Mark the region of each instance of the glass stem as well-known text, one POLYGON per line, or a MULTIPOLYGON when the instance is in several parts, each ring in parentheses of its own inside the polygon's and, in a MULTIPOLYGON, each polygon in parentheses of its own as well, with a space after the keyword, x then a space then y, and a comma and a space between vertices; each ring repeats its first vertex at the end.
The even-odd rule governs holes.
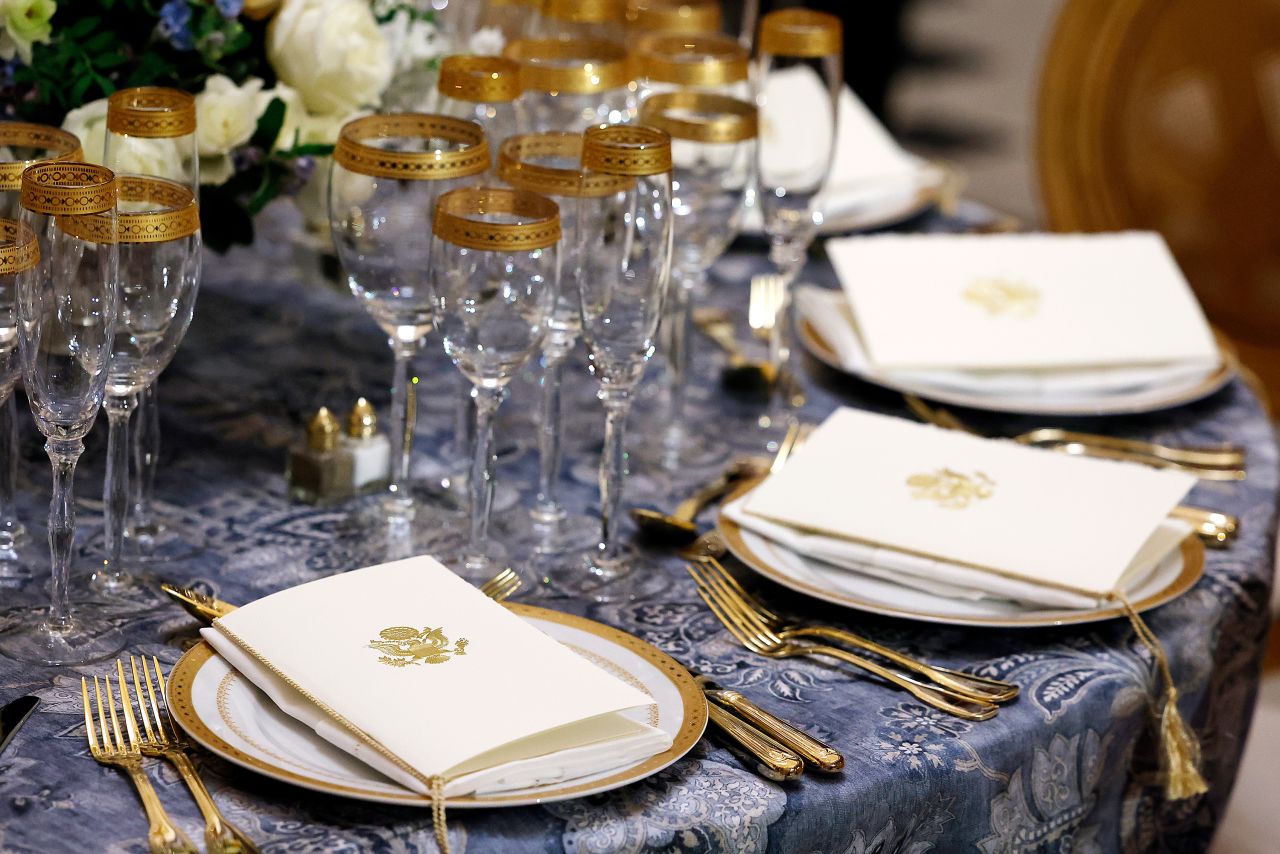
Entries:
POLYGON ((14 397, 11 393, 0 407, 0 551, 11 551, 16 547, 24 528, 17 516, 15 499, 19 452, 18 441, 18 427, 14 397))
POLYGON ((564 348, 554 347, 545 351, 542 381, 541 414, 538 437, 539 441, 539 471, 538 490, 533 513, 534 521, 546 524, 557 522, 565 516, 557 496, 557 489, 562 462, 562 402, 561 391, 564 365, 567 352, 564 348))
POLYGON ((394 359, 391 412, 391 421, 389 427, 389 438, 391 445, 391 474, 388 489, 388 512, 393 517, 405 517, 411 505, 408 489, 409 473, 416 416, 415 389, 409 382, 410 366, 417 349, 416 344, 407 344, 391 338, 394 359))
POLYGON ((160 447, 159 410, 156 386, 154 382, 139 395, 139 412, 133 442, 134 469, 136 477, 132 524, 133 531, 155 532, 153 500, 155 476, 157 471, 160 447))
POLYGON ((459 401, 455 411, 453 438, 453 458, 460 461, 468 459, 474 447, 475 411, 472 401, 473 391, 470 383, 462 374, 457 375, 459 383, 458 389, 459 401))
POLYGON ((475 409, 475 437, 469 487, 471 506, 468 557, 483 558, 487 547, 491 505, 494 492, 495 466, 493 447, 493 421, 505 392, 500 388, 475 387, 472 392, 475 409))
POLYGON ((69 574, 75 530, 75 514, 73 490, 75 466, 84 448, 82 441, 48 438, 45 447, 53 469, 53 486, 48 523, 48 529, 52 571, 49 627, 56 632, 70 629, 69 574))
POLYGON ((632 401, 631 390, 617 387, 600 389, 599 395, 606 411, 605 438, 599 476, 602 522, 601 541, 598 546, 599 557, 607 561, 617 559, 620 549, 618 538, 625 468, 625 436, 626 424, 632 401))
POLYGON ((688 380, 688 371, 691 359, 692 329, 692 297, 694 292, 706 278, 705 271, 684 271, 675 283, 673 306, 667 320, 672 323, 668 356, 671 373, 668 432, 675 434, 686 428, 684 417, 688 380))
POLYGON ((104 517, 106 557, 99 580, 109 585, 120 584, 125 578, 122 556, 129 501, 129 437, 130 419, 137 406, 137 397, 133 395, 108 396, 104 403, 108 418, 108 444, 106 473, 104 483, 104 517))

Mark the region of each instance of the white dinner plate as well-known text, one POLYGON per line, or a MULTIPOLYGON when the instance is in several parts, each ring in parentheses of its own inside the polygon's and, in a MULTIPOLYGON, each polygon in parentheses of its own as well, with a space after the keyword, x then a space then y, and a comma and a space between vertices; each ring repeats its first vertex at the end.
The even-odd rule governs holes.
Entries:
MULTIPOLYGON (((309 727, 283 712, 264 694, 234 670, 203 641, 187 651, 170 672, 169 701, 174 718, 195 741, 225 759, 275 779, 326 793, 374 802, 430 807, 430 800, 395 783, 318 736, 309 727)), ((448 808, 510 807, 552 802, 604 792, 646 778, 673 763, 689 751, 702 735, 707 721, 706 699, 686 669, 661 651, 631 635, 584 618, 527 605, 508 604, 512 611, 591 661, 651 696, 654 704, 628 713, 671 734, 673 744, 667 751, 634 764, 582 778, 489 795, 448 798, 448 808)))
POLYGON ((805 350, 817 360, 836 371, 889 390, 949 405, 981 410, 1033 416, 1088 416, 1140 414, 1166 410, 1198 401, 1222 390, 1238 373, 1238 360, 1228 341, 1217 335, 1221 361, 1217 369, 1208 374, 1161 386, 1149 387, 1125 393, 1082 393, 1070 396, 1016 395, 980 395, 934 385, 906 382, 871 372, 853 371, 843 366, 836 352, 810 323, 798 317, 796 323, 797 336, 805 350))
MULTIPOLYGON (((716 525, 730 552, 749 568, 774 582, 822 601, 883 615, 935 623, 1012 628, 1045 627, 1094 622, 1121 616, 1125 613, 1118 604, 1086 609, 1039 608, 997 599, 968 600, 946 597, 903 586, 802 556, 729 520, 721 512, 716 525)), ((1183 541, 1181 547, 1166 558, 1146 578, 1127 593, 1135 608, 1140 612, 1168 602, 1190 589, 1202 575, 1204 567, 1204 545, 1194 533, 1183 541)))

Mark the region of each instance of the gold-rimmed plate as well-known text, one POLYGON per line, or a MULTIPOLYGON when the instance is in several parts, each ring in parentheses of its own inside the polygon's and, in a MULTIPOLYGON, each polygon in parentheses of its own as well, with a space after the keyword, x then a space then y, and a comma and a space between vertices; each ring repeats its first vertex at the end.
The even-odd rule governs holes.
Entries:
MULTIPOLYGON (((428 807, 431 801, 399 785, 315 735, 311 728, 283 712, 265 695, 235 671, 203 641, 186 652, 170 674, 169 699, 174 718, 193 740, 225 759, 272 778, 325 793, 373 802, 428 807)), ((604 792, 641 780, 667 767, 688 752, 703 734, 708 716, 702 692, 684 668, 660 650, 624 632, 584 618, 527 605, 509 604, 511 610, 591 661, 648 694, 654 701, 649 707, 627 713, 668 732, 674 741, 668 750, 635 764, 583 778, 497 794, 449 798, 448 808, 508 807, 551 802, 604 792)))
POLYGON ((1125 393, 1085 394, 1064 398, 1012 395, 1005 396, 979 395, 941 386, 904 382, 875 373, 852 371, 845 367, 836 351, 807 319, 796 317, 797 336, 805 351, 831 369, 877 386, 906 395, 912 395, 946 405, 996 412, 1035 416, 1100 416, 1141 414, 1162 411, 1193 403, 1214 394, 1229 384, 1239 371, 1239 362, 1234 349, 1224 335, 1216 334, 1221 360, 1217 368, 1204 375, 1164 386, 1156 386, 1125 393))
MULTIPOLYGON (((716 525, 730 552, 747 567, 766 578, 792 590, 832 604, 888 616, 935 623, 1006 628, 1033 628, 1089 623, 1125 616, 1120 605, 1104 605, 1088 609, 1035 608, 1000 600, 964 600, 933 594, 807 558, 727 519, 722 512, 716 525)), ((1139 613, 1166 603, 1192 588, 1204 572, 1205 547, 1196 535, 1190 533, 1178 548, 1127 593, 1139 613)), ((744 496, 753 485, 745 485, 733 498, 744 496)))

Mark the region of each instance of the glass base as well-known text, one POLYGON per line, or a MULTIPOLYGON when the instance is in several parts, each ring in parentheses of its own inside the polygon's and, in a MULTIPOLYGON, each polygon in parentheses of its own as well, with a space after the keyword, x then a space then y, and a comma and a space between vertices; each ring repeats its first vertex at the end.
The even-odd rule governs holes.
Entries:
POLYGON ((12 548, 0 548, 0 586, 13 586, 30 580, 34 575, 17 550, 12 548))
POLYGON ((93 595, 101 596, 101 606, 113 616, 135 615, 157 610, 172 602, 160 589, 160 584, 171 579, 158 577, 150 572, 127 571, 114 576, 101 571, 95 571, 89 575, 88 586, 93 595))
POLYGON ((476 586, 480 586, 504 570, 511 569, 521 577, 524 586, 528 585, 529 577, 511 565, 511 561, 507 550, 499 544, 491 541, 481 551, 476 551, 464 546, 446 554, 436 555, 437 559, 456 574, 476 586))
POLYGON ((0 655, 26 663, 46 665, 78 665, 104 660, 119 652, 125 644, 124 634, 116 627, 96 617, 74 614, 60 625, 51 625, 48 606, 33 606, 8 612, 4 617, 0 629, 0 655))
POLYGON ((189 524, 183 524, 159 514, 154 516, 150 524, 143 526, 134 526, 125 532, 125 548, 130 560, 138 564, 159 564, 187 560, 205 550, 206 540, 199 529, 189 524))
POLYGON ((458 511, 445 506, 414 501, 407 507, 389 499, 379 498, 364 503, 336 526, 335 533, 348 547, 347 560, 354 562, 350 569, 426 554, 436 556, 456 550, 465 539, 466 517, 458 511))
POLYGON ((16 552, 25 542, 27 538, 26 528, 21 522, 15 519, 0 521, 0 559, 3 559, 4 553, 16 552))
POLYGON ((693 469, 706 469, 722 465, 727 459, 731 449, 722 441, 713 441, 702 435, 690 431, 689 425, 672 425, 666 429, 652 432, 636 448, 635 455, 643 468, 660 470, 666 473, 684 472, 693 469))
POLYGON ((630 578, 635 568, 635 554, 630 550, 622 550, 616 557, 608 558, 597 548, 593 547, 561 569, 557 577, 551 577, 550 582, 553 586, 576 597, 600 603, 627 601, 637 598, 629 585, 621 583, 630 578))
POLYGON ((510 542, 522 551, 529 551, 538 556, 554 556, 580 552, 599 540, 601 524, 598 517, 562 511, 558 514, 546 514, 534 509, 514 514, 509 522, 499 523, 504 541, 510 542))

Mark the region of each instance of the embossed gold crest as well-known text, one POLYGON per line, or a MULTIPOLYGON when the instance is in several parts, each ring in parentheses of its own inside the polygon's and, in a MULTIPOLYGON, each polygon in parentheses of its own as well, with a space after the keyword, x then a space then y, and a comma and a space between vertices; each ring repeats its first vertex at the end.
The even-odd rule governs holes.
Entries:
POLYGON ((975 472, 971 475, 948 468, 941 468, 932 473, 911 475, 905 482, 912 491, 912 498, 918 500, 930 500, 936 502, 939 506, 950 509, 965 509, 975 502, 989 498, 994 492, 995 482, 982 472, 975 472))
POLYGON ((443 633, 442 627, 434 628, 426 627, 421 630, 406 626, 388 627, 381 631, 378 638, 369 642, 368 647, 382 653, 377 660, 390 667, 404 667, 414 665, 443 663, 453 657, 465 655, 468 642, 465 638, 459 638, 450 650, 450 641, 443 633))
POLYGON ((977 279, 964 291, 964 299, 980 307, 993 316, 1003 316, 1024 318, 1033 316, 1038 310, 1040 302, 1040 293, 1033 287, 1025 282, 997 277, 977 279))

